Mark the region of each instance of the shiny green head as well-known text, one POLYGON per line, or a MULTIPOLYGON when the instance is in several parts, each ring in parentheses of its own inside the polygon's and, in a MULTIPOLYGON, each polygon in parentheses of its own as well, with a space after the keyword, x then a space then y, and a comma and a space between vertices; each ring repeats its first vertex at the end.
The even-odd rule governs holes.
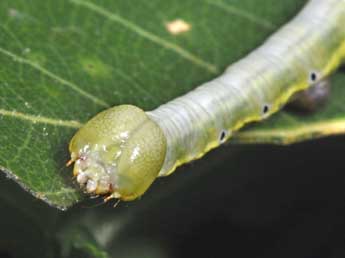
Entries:
POLYGON ((107 194, 112 197, 119 198, 123 200, 131 200, 136 198, 143 194, 151 184, 157 176, 164 162, 166 151, 166 139, 160 127, 146 115, 144 111, 137 107, 130 105, 121 105, 106 110, 98 114, 89 121, 75 134, 70 143, 69 148, 71 155, 71 160, 75 162, 73 173, 77 178, 78 183, 85 188, 88 193, 97 194, 107 194))

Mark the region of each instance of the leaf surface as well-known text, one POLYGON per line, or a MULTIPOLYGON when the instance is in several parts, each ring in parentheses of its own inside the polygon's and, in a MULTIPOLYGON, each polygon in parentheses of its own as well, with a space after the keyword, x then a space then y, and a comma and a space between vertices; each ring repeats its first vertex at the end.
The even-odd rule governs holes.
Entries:
MULTIPOLYGON (((259 5, 253 0, 237 1, 233 0, 145 1, 48 0, 44 1, 13 0, 0 2, 0 16, 2 21, 0 28, 0 168, 38 198, 60 208, 66 208, 83 198, 79 188, 72 184, 71 169, 64 168, 68 158, 68 142, 78 127, 100 111, 111 106, 128 103, 149 110, 187 92, 218 75, 231 63, 239 59, 263 42, 268 36, 295 15, 305 2, 301 0, 285 1, 264 0, 259 5)), ((343 133, 344 129, 341 103, 344 93, 341 86, 345 76, 340 74, 334 78, 334 92, 329 104, 322 111, 307 117, 283 111, 263 123, 252 126, 235 137, 234 142, 243 143, 253 142, 276 143, 287 143, 326 135, 343 133)))

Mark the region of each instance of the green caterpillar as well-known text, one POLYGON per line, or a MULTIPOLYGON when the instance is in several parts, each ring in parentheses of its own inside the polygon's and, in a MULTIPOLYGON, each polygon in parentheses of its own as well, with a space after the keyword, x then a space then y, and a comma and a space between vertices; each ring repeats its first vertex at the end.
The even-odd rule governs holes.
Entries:
POLYGON ((345 59, 345 0, 311 0, 295 18, 268 39, 264 44, 236 63, 228 67, 222 75, 190 92, 163 105, 152 111, 146 112, 132 105, 124 105, 113 107, 98 114, 76 133, 70 143, 71 162, 75 161, 74 172, 78 182, 88 193, 107 195, 106 199, 117 198, 124 200, 132 200, 142 195, 157 177, 169 175, 180 165, 201 157, 207 152, 228 140, 233 132, 250 122, 263 120, 283 107, 295 93, 308 89, 323 82, 345 59))

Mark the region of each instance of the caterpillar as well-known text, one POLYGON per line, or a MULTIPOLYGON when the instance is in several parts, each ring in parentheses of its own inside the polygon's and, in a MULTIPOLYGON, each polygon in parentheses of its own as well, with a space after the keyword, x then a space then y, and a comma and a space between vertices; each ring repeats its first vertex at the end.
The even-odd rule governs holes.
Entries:
POLYGON ((156 178, 169 175, 179 166, 201 157, 210 150, 217 147, 230 139, 233 133, 249 122, 260 121, 275 113, 291 100, 295 93, 307 90, 323 83, 331 73, 335 71, 345 59, 345 0, 310 0, 298 15, 271 36, 260 46, 245 57, 227 68, 219 77, 198 87, 186 94, 158 107, 154 110, 146 112, 138 107, 131 105, 116 106, 99 113, 85 124, 73 137, 69 146, 71 157, 69 164, 75 161, 73 173, 77 181, 88 193, 106 196, 105 201, 115 197, 124 200, 134 200, 146 191, 156 178))

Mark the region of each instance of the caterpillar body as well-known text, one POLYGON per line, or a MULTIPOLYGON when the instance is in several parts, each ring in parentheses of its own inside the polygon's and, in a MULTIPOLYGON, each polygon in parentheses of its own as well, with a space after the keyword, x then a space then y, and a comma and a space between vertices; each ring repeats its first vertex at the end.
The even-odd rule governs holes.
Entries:
POLYGON ((345 0, 310 0, 300 13, 291 21, 274 34, 263 44, 244 58, 228 67, 222 75, 186 94, 158 107, 154 111, 145 112, 139 108, 131 105, 122 105, 113 107, 98 114, 83 126, 70 141, 71 162, 75 161, 74 173, 79 184, 92 194, 104 194, 109 198, 119 198, 123 200, 132 200, 142 195, 157 177, 169 175, 180 165, 201 157, 207 152, 228 140, 234 132, 247 123, 264 119, 277 111, 287 103, 295 93, 309 88, 325 80, 345 59, 345 0))

